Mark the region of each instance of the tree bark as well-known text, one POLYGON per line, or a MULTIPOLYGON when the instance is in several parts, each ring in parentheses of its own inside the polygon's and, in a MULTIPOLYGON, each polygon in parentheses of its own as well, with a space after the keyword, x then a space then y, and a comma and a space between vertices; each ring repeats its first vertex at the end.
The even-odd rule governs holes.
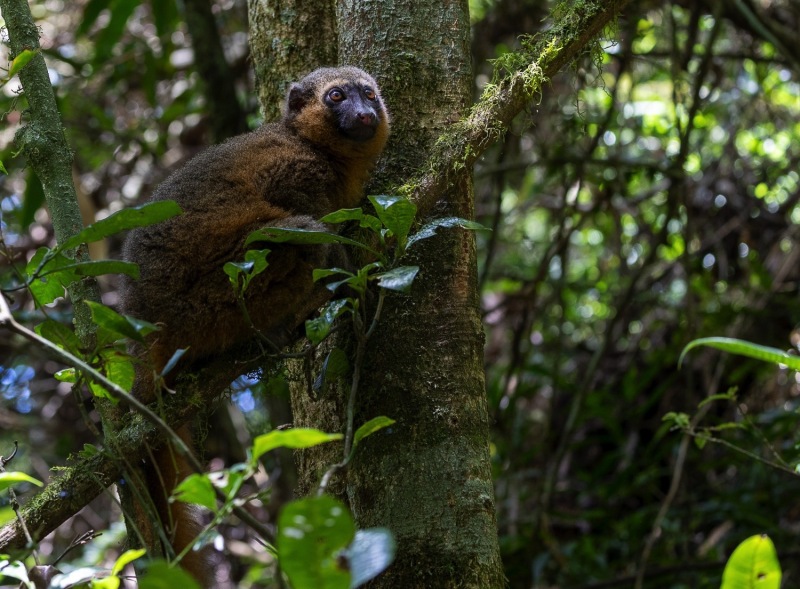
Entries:
POLYGON ((291 82, 299 79, 312 70, 320 67, 336 65, 337 53, 337 37, 334 4, 331 0, 249 0, 249 11, 251 50, 256 75, 259 98, 266 120, 271 121, 279 117, 283 99, 291 82))

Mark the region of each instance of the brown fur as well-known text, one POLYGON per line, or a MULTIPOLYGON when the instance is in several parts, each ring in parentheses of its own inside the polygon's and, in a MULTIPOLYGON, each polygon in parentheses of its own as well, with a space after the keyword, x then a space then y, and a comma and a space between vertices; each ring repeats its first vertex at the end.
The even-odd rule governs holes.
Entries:
MULTIPOLYGON (((226 262, 244 260, 246 236, 257 228, 269 227, 323 228, 317 219, 337 209, 355 206, 363 196, 364 185, 389 136, 389 118, 373 78, 355 67, 318 69, 290 88, 282 120, 212 147, 197 156, 158 187, 152 200, 175 199, 184 213, 163 223, 133 230, 124 245, 124 259, 140 264, 141 278, 123 285, 122 312, 163 326, 149 341, 151 366, 139 369, 133 393, 148 402, 154 399, 151 370, 160 371, 178 347, 187 349, 183 366, 211 356, 255 337, 252 326, 245 320, 223 267, 226 262), (339 87, 348 98, 334 105, 328 92, 339 87), (375 99, 369 99, 363 88, 374 90, 375 99)), ((330 251, 321 247, 264 244, 271 250, 268 269, 252 281, 244 299, 254 326, 265 335, 281 333, 295 325, 300 301, 306 301, 314 288, 310 272, 327 264, 330 251)), ((166 509, 163 499, 154 500, 163 521, 174 520, 176 553, 189 543, 196 527, 184 507, 166 509)), ((146 475, 151 487, 160 487, 162 479, 169 489, 150 488, 154 499, 170 494, 177 471, 184 469, 166 448, 156 459, 161 476, 146 475)), ((204 585, 212 582, 202 564, 184 563, 204 585)))

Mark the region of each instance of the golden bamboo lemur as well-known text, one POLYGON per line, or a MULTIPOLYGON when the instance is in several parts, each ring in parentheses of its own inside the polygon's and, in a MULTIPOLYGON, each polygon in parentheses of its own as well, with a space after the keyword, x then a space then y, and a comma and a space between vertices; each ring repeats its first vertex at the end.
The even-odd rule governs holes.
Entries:
MULTIPOLYGON (((159 224, 132 230, 124 245, 123 258, 139 265, 141 277, 123 284, 122 312, 162 325, 149 342, 150 365, 138 370, 133 394, 149 402, 156 398, 151 373, 162 370, 177 348, 187 349, 182 366, 213 356, 254 337, 253 326, 265 335, 291 328, 301 304, 313 292, 312 268, 325 266, 331 250, 317 246, 269 245, 268 269, 251 282, 244 296, 251 323, 244 317, 223 266, 227 261, 244 261, 246 237, 256 229, 269 226, 314 229, 325 228, 317 219, 335 210, 354 206, 361 200, 365 184, 389 136, 389 117, 373 78, 356 67, 318 69, 290 87, 281 120, 212 147, 195 157, 158 187, 151 200, 175 199, 184 213, 159 224)), ((178 503, 167 509, 164 498, 184 475, 182 464, 175 465, 168 447, 149 469, 148 486, 163 522, 173 521, 172 545, 179 552, 191 541, 196 528, 192 511, 178 503)), ((206 586, 214 582, 196 554, 185 559, 183 565, 206 586)))

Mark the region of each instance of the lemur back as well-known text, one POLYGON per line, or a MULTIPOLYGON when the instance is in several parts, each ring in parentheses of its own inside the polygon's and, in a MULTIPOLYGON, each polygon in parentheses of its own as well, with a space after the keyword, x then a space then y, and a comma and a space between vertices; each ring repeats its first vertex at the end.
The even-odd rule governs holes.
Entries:
MULTIPOLYGON (((363 196, 364 186, 389 136, 389 117, 374 80, 362 70, 352 67, 318 69, 290 87, 281 120, 212 147, 195 157, 158 187, 152 200, 175 199, 184 213, 159 224, 132 230, 125 243, 122 257, 139 265, 141 278, 124 282, 121 311, 162 326, 148 341, 147 360, 137 370, 134 394, 149 402, 155 398, 152 374, 161 370, 177 348, 186 349, 184 365, 218 354, 254 337, 254 327, 267 337, 295 327, 297 314, 313 291, 312 269, 326 265, 328 250, 322 247, 269 244, 268 269, 249 284, 244 300, 252 325, 245 317, 222 265, 227 262, 244 260, 246 237, 261 227, 324 228, 317 219, 338 209, 355 206, 363 196)), ((162 520, 175 519, 174 550, 179 551, 192 539, 188 511, 173 507, 169 514, 161 513, 162 520)), ((210 584, 209 571, 188 559, 185 565, 203 584, 210 584)), ((173 481, 179 473, 161 473, 147 480, 173 481)), ((156 495, 165 495, 163 487, 152 494, 161 512, 166 509, 156 495)), ((168 460, 156 460, 160 468, 169 469, 175 458, 170 455, 168 460)))

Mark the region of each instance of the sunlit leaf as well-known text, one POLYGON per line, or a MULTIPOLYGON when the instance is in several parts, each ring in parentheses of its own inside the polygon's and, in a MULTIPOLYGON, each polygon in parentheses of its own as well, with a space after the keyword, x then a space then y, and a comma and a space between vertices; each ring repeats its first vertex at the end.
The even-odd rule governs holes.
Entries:
POLYGON ((342 433, 328 433, 312 428, 294 428, 286 430, 274 430, 266 434, 260 435, 254 439, 252 449, 252 461, 258 460, 265 453, 278 448, 302 449, 311 447, 325 443, 342 439, 342 433))
POLYGON ((7 75, 6 80, 9 80, 15 76, 30 62, 33 57, 39 53, 39 49, 33 50, 25 49, 16 56, 12 62, 7 75))
POLYGON ((207 474, 202 474, 194 473, 189 476, 180 483, 175 489, 173 494, 177 500, 187 503, 198 504, 212 511, 217 510, 217 505, 216 494, 213 486, 209 479, 207 474))
POLYGON ((117 558, 112 569, 112 575, 119 575, 128 564, 140 558, 146 554, 146 549, 132 549, 126 551, 117 558))
POLYGON ((710 337, 695 340, 686 345, 681 353, 678 362, 679 368, 687 353, 696 347, 705 346, 721 350, 730 353, 768 362, 784 365, 794 370, 800 370, 800 356, 791 355, 779 349, 760 345, 739 339, 720 337, 710 337))
POLYGON ((12 471, 0 472, 0 492, 10 487, 20 483, 29 483, 40 487, 43 486, 42 482, 22 472, 12 471))
POLYGON ((359 442, 364 438, 374 433, 395 423, 395 420, 392 419, 385 416, 378 416, 368 421, 358 428, 354 435, 352 449, 354 451, 359 442))
POLYGON ((763 534, 752 536, 745 540, 734 550, 723 571, 721 589, 780 589, 782 575, 774 545, 769 537, 763 534))

